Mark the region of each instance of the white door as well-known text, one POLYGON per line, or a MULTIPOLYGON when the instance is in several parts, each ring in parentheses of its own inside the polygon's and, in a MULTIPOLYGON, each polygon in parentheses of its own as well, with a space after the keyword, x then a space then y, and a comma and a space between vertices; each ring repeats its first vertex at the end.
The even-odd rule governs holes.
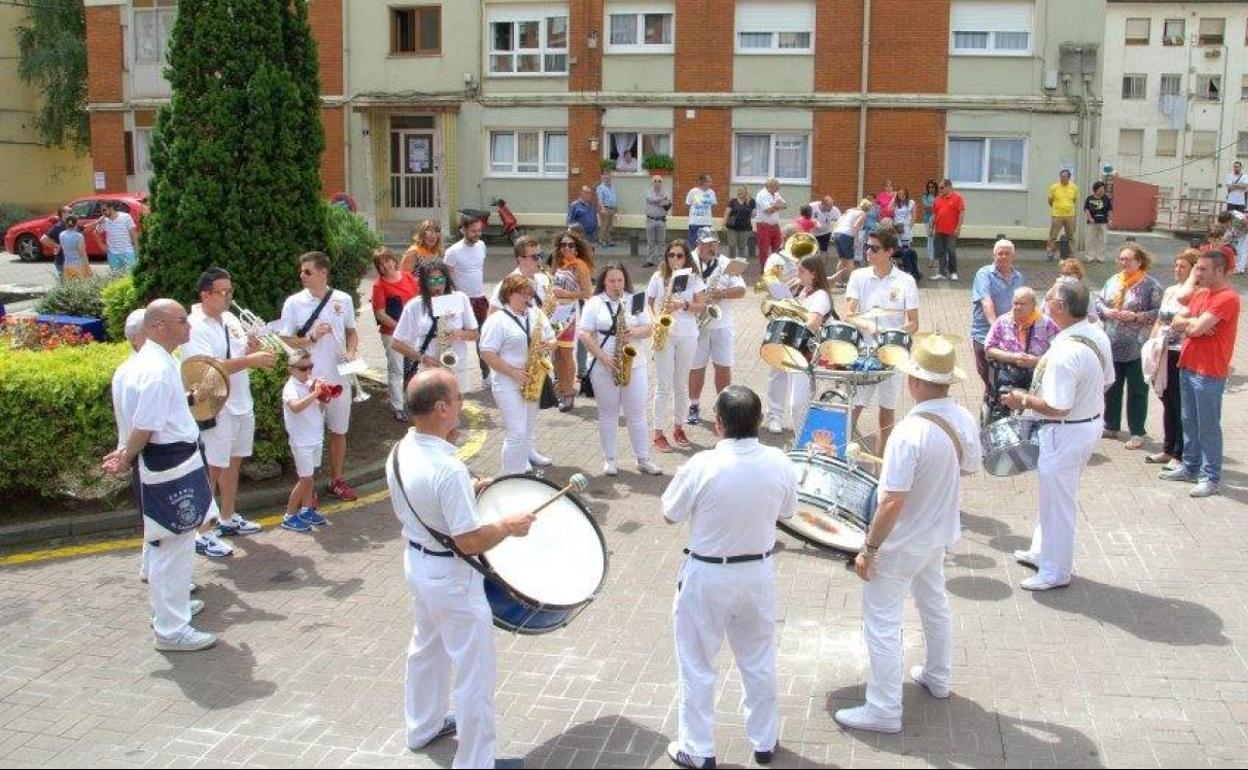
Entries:
POLYGON ((393 129, 390 135, 390 181, 391 207, 397 219, 415 221, 440 218, 439 184, 437 178, 439 170, 435 155, 435 133, 431 130, 393 129))

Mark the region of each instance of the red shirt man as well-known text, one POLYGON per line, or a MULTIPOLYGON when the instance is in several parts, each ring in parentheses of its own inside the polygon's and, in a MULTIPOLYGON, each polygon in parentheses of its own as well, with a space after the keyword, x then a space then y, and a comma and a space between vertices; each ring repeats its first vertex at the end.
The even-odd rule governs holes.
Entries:
POLYGON ((942 190, 933 203, 933 222, 935 233, 942 235, 957 235, 960 229, 965 208, 964 199, 950 187, 942 186, 942 190))
POLYGON ((1197 320, 1208 311, 1217 321, 1206 335, 1184 337, 1179 363, 1179 367, 1207 377, 1227 378, 1236 339, 1240 302, 1237 290, 1228 283, 1218 288, 1199 288, 1188 304, 1187 315, 1197 320))

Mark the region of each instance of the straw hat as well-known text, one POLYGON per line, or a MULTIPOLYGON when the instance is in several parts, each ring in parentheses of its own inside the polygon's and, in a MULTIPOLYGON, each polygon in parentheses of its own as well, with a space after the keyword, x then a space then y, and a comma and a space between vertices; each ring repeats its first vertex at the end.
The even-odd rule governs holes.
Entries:
POLYGON ((932 334, 915 340, 913 344, 908 358, 897 364, 897 368, 913 377, 939 385, 948 385, 963 381, 966 377, 965 372, 956 365, 956 351, 951 341, 939 334, 932 334))

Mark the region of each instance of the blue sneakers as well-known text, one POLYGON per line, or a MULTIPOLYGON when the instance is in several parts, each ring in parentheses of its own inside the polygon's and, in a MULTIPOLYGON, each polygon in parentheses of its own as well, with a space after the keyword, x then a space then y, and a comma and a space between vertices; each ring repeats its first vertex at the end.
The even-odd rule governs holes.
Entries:
POLYGON ((329 524, 328 519, 322 515, 314 508, 302 508, 297 515, 301 519, 309 525, 318 527, 329 524))
POLYGON ((312 525, 303 519, 298 512, 294 514, 285 514, 280 526, 285 529, 297 532, 308 532, 312 530, 312 525))

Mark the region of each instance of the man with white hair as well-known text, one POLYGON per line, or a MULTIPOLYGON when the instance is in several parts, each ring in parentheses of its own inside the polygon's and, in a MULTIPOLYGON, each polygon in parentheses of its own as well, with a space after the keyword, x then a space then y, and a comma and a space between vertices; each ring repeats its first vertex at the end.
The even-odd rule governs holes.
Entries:
MULTIPOLYGON (((111 392, 113 409, 118 435, 117 448, 124 447, 130 432, 129 416, 133 411, 133 404, 125 400, 126 392, 125 379, 132 368, 136 355, 146 342, 146 336, 143 329, 145 310, 141 308, 131 312, 125 321, 124 334, 131 347, 131 354, 115 369, 111 382, 111 392)), ((149 546, 145 540, 142 550, 140 573, 140 579, 146 583, 148 577, 148 568, 149 546)), ((136 506, 140 504, 137 470, 132 477, 133 494, 136 506)))
POLYGON ((976 272, 972 285, 972 314, 971 335, 977 371, 984 388, 984 401, 988 403, 992 382, 991 373, 985 350, 986 338, 997 317, 1011 311, 1013 305, 1014 291, 1024 285, 1024 275, 1012 265, 1016 250, 1012 242, 1003 238, 994 243, 993 261, 976 272))
POLYGON ((780 226, 781 212, 787 208, 787 203, 779 192, 780 184, 776 178, 770 178, 755 197, 756 205, 756 236, 760 266, 764 264, 768 256, 781 250, 783 243, 780 226))

